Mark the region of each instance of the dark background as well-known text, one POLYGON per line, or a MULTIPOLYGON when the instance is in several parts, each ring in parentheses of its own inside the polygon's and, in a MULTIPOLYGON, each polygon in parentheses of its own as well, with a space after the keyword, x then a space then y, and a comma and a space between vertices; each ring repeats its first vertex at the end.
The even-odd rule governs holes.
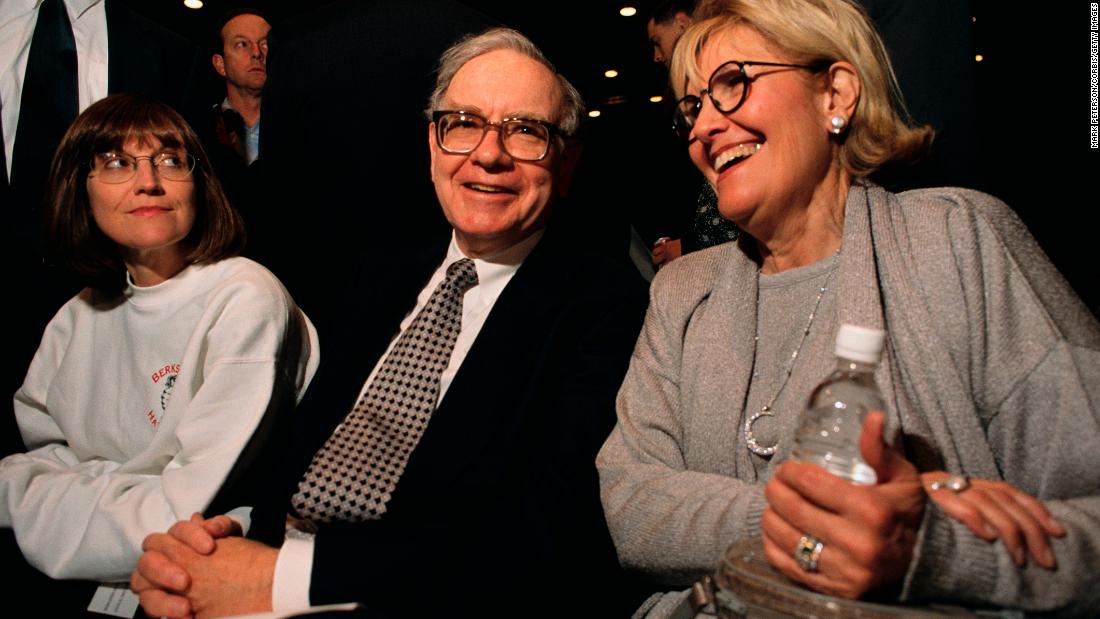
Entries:
MULTIPOLYGON (((956 58, 955 73, 973 76, 974 100, 973 155, 953 163, 960 171, 946 181, 982 189, 1008 202, 1022 216, 1045 250, 1093 311, 1100 314, 1100 278, 1096 274, 1096 194, 1098 150, 1089 148, 1089 1, 1075 0, 1018 5, 990 0, 880 0, 868 3, 873 16, 885 6, 918 12, 910 15, 968 15, 944 24, 909 18, 894 21, 883 33, 889 47, 930 46, 906 57, 907 49, 890 50, 906 67, 902 87, 911 75, 933 78, 945 70, 944 57, 956 58)), ((645 28, 650 3, 633 3, 639 12, 631 18, 618 15, 625 2, 562 0, 547 2, 471 0, 466 4, 529 35, 583 94, 589 109, 599 109, 600 117, 587 119, 585 160, 577 183, 612 219, 624 218, 635 223, 645 238, 662 235, 658 208, 693 201, 699 182, 682 149, 667 130, 669 109, 665 69, 653 63, 645 28), (602 74, 611 67, 620 75, 610 80, 602 74), (662 103, 650 103, 653 95, 666 95, 662 103)), ((127 0, 135 10, 201 43, 209 42, 211 24, 224 10, 246 4, 267 11, 273 24, 324 3, 296 4, 266 1, 207 0, 201 10, 187 9, 180 0, 127 0)), ((907 93, 915 114, 921 98, 943 105, 971 105, 965 91, 950 85, 939 92, 907 93)), ((954 136, 941 131, 941 145, 954 136)), ((379 85, 379 96, 385 96, 385 85, 379 85)), ((420 131, 410 139, 422 140, 420 131)))

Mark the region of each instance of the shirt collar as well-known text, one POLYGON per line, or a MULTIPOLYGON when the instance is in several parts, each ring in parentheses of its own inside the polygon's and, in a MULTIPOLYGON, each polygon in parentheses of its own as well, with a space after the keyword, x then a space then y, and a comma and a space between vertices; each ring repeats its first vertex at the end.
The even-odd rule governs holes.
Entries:
MULTIPOLYGON (((104 0, 64 0, 67 9, 79 19, 87 11, 104 0)), ((37 10, 44 0, 30 0, 34 10, 37 10)))
MULTIPOLYGON (((492 255, 473 259, 478 276, 478 287, 481 291, 483 298, 496 298, 507 284, 526 258, 542 238, 546 229, 542 229, 516 244, 492 255)), ((444 262, 444 268, 449 267, 451 263, 466 257, 458 247, 454 232, 444 262)))
MULTIPOLYGON (((221 111, 231 110, 239 115, 240 115, 239 111, 234 108, 227 97, 218 105, 221 111)), ((243 125, 246 132, 253 133, 258 133, 260 125, 260 118, 257 118, 256 123, 250 127, 246 124, 243 125)), ((243 123, 243 116, 242 118, 242 125, 243 123)))

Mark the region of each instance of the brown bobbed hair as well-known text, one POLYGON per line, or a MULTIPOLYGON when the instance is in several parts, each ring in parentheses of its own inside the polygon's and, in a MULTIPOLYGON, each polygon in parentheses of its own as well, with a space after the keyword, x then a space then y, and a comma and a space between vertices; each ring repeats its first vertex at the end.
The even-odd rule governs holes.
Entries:
POLYGON ((715 37, 729 36, 732 29, 740 25, 750 27, 763 36, 776 51, 793 63, 826 66, 845 60, 855 68, 861 83, 860 97, 854 114, 840 138, 839 163, 853 178, 863 178, 888 165, 913 163, 925 155, 930 147, 934 133, 931 127, 914 125, 910 117, 884 44, 864 9, 851 0, 700 0, 693 14, 694 24, 685 32, 676 46, 670 69, 670 78, 677 97, 683 96, 687 84, 708 79, 698 71, 698 58, 704 46, 715 37))
POLYGON ((104 293, 118 294, 126 287, 125 268, 118 246, 99 229, 93 218, 86 184, 92 161, 96 155, 118 150, 131 138, 143 143, 156 139, 166 148, 181 149, 198 160, 191 177, 194 183, 195 221, 190 233, 182 242, 192 249, 188 257, 188 264, 212 263, 239 254, 245 243, 245 230, 243 221, 224 193, 197 135, 180 114, 166 104, 139 95, 117 94, 98 101, 80 114, 66 132, 54 156, 48 185, 44 224, 50 253, 55 260, 73 271, 87 284, 104 293))

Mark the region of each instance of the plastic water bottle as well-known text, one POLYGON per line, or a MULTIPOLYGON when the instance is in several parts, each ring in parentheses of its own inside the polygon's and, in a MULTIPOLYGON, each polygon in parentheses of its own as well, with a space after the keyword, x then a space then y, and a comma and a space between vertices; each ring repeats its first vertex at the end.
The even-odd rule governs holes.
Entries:
POLYGON ((877 478, 875 471, 863 460, 860 449, 860 437, 865 418, 872 411, 885 411, 885 405, 873 375, 881 356, 885 335, 884 331, 843 324, 837 334, 835 353, 837 358, 837 367, 813 392, 796 435, 792 458, 816 464, 836 475, 854 483, 866 485, 874 484, 877 478))

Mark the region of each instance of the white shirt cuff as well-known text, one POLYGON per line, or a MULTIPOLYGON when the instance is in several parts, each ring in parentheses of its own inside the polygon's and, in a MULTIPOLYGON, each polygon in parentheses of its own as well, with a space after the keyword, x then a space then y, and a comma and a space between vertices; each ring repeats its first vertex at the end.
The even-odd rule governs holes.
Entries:
POLYGON ((225 515, 238 524, 241 529, 241 536, 247 536, 251 523, 251 515, 252 507, 247 506, 245 507, 239 507, 225 513, 225 515))
POLYGON ((288 536, 278 554, 273 580, 272 599, 272 609, 276 612, 286 612, 309 608, 310 604, 309 596, 314 550, 314 541, 312 535, 304 539, 300 536, 288 536))

